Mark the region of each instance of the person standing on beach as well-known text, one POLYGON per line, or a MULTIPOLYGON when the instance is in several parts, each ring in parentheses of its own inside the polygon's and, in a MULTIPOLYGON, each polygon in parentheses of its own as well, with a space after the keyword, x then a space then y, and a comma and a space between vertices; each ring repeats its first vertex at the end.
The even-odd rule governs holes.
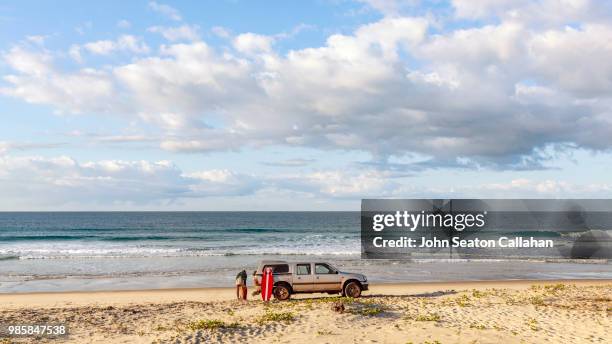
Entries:
POLYGON ((253 277, 253 285, 255 290, 252 292, 252 296, 255 296, 261 293, 261 286, 257 276, 257 271, 254 271, 253 274, 252 279, 253 277))
POLYGON ((236 279, 235 286, 236 284, 236 293, 237 299, 241 299, 246 300, 247 287, 246 286, 247 278, 247 274, 245 270, 243 270, 237 274, 236 279))

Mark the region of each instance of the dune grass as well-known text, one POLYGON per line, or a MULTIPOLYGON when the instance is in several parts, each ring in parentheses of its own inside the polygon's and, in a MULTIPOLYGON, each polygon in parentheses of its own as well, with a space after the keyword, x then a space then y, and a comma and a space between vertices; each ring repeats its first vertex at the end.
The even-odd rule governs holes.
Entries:
POLYGON ((221 320, 217 320, 215 319, 211 320, 205 319, 193 321, 186 326, 191 330, 209 330, 228 329, 232 329, 240 327, 238 323, 227 323, 221 320))
POLYGON ((269 322, 284 322, 286 323, 294 321, 296 318, 295 314, 291 312, 280 312, 268 311, 265 313, 257 319, 257 323, 262 324, 269 322))

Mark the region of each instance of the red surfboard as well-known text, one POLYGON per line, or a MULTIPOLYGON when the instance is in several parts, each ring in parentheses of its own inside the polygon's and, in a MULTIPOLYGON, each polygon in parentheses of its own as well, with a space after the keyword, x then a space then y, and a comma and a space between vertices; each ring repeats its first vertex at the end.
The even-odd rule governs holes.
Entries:
POLYGON ((267 267, 264 271, 263 273, 261 285, 261 293, 263 301, 269 301, 271 298, 274 283, 273 276, 273 272, 271 267, 267 267))

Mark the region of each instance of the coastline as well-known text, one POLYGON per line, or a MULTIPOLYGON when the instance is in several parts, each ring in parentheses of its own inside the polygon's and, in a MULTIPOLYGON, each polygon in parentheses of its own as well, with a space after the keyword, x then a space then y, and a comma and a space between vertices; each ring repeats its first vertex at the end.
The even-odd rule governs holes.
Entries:
MULTIPOLYGON (((0 294, 0 323, 54 321, 67 323, 71 333, 66 342, 116 343, 121 342, 148 343, 170 341, 180 343, 249 341, 254 342, 306 342, 344 343, 374 340, 391 343, 421 342, 430 341, 469 343, 476 339, 481 343, 496 343, 502 335, 509 343, 532 342, 609 342, 612 328, 612 279, 600 280, 514 280, 413 283, 374 283, 361 299, 347 300, 325 294, 310 294, 296 295, 288 302, 273 302, 267 306, 258 297, 250 297, 247 304, 236 301, 234 288, 201 288, 110 291, 21 293, 0 294), (342 315, 329 309, 333 302, 343 302, 347 310, 342 315), (282 320, 282 315, 287 315, 291 320, 282 320)), ((41 339, 52 343, 58 339, 41 339)))

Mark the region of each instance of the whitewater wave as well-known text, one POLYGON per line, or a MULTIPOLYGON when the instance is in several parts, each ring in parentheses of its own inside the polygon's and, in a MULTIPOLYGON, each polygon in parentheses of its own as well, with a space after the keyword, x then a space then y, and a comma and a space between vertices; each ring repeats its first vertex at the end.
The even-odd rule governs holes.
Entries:
POLYGON ((154 247, 131 247, 127 246, 117 247, 84 247, 37 247, 0 249, 0 260, 17 259, 83 259, 106 258, 149 258, 153 257, 166 258, 175 257, 242 256, 282 255, 289 256, 297 255, 312 256, 345 256, 360 255, 359 247, 350 248, 334 247, 319 247, 315 246, 307 247, 262 247, 247 249, 242 249, 235 247, 213 248, 154 247))

